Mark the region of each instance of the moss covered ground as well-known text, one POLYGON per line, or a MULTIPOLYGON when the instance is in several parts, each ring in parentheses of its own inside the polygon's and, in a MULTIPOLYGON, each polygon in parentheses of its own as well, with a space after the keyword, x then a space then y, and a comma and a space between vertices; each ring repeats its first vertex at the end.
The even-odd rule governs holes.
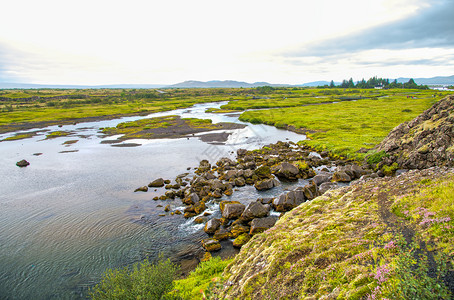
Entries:
POLYGON ((414 171, 394 178, 390 177, 362 182, 342 189, 329 192, 286 213, 274 227, 252 238, 224 271, 225 283, 217 292, 220 299, 362 299, 449 299, 452 287, 454 248, 454 199, 453 170, 432 169, 423 171, 414 171))
POLYGON ((398 91, 388 91, 389 95, 374 99, 364 99, 340 102, 326 105, 315 105, 252 111, 246 111, 240 116, 240 120, 255 123, 263 123, 282 128, 288 128, 300 132, 306 132, 309 139, 301 142, 321 151, 328 150, 335 154, 346 157, 361 160, 367 154, 358 152, 361 148, 370 149, 382 141, 389 131, 401 123, 412 119, 428 108, 441 98, 441 94, 434 97, 430 91, 398 91))

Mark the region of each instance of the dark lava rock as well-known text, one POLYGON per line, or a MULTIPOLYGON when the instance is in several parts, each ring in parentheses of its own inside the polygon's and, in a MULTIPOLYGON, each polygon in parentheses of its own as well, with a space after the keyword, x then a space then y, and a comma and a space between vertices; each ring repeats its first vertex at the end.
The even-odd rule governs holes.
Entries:
POLYGON ((272 168, 272 171, 274 175, 276 175, 279 179, 290 180, 297 180, 297 176, 299 175, 299 168, 290 163, 286 162, 282 162, 282 163, 272 168))
POLYGON ((220 227, 221 223, 219 219, 218 219, 215 218, 210 220, 205 224, 204 231, 209 234, 212 234, 220 227))
POLYGON ((325 193, 325 192, 329 190, 338 188, 339 187, 337 183, 331 182, 324 182, 326 183, 322 183, 319 188, 319 192, 321 195, 325 193))
POLYGON ((292 191, 291 191, 286 194, 281 194, 279 198, 274 199, 273 204, 274 207, 277 212, 285 212, 290 210, 296 207, 302 203, 306 201, 306 198, 303 190, 297 190, 299 189, 292 191))
POLYGON ((259 202, 252 202, 248 204, 241 216, 243 220, 247 221, 251 220, 255 218, 259 218, 266 217, 269 213, 269 211, 266 206, 259 202))
POLYGON ((227 203, 229 204, 225 204, 223 211, 222 209, 222 214, 223 218, 230 219, 235 219, 241 216, 241 215, 245 209, 245 205, 236 203, 227 203))
POLYGON ((24 159, 16 163, 17 166, 23 168, 21 167, 26 167, 31 164, 26 160, 24 159))
POLYGON ((332 179, 332 175, 328 173, 320 173, 312 178, 312 180, 315 184, 319 186, 320 185, 323 183, 328 182, 332 179))
POLYGON ((349 182, 353 179, 344 171, 338 171, 333 174, 333 181, 340 182, 349 182))
POLYGON ((272 227, 276 223, 277 219, 277 218, 271 216, 269 217, 261 218, 257 218, 253 220, 252 219, 250 233, 248 234, 252 235, 260 233, 272 227))
POLYGON ((257 181, 254 186, 258 190, 267 190, 279 185, 279 183, 276 179, 272 178, 268 179, 262 180, 261 181, 257 181))

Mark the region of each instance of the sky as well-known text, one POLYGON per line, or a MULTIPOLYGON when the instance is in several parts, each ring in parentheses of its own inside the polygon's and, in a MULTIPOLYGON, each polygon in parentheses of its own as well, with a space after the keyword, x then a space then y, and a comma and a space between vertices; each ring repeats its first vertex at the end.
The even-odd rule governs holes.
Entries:
POLYGON ((66 0, 0 0, 2 14, 0 18, 0 82, 47 84, 78 84, 87 85, 110 84, 172 84, 188 80, 236 80, 240 81, 297 84, 321 80, 336 81, 352 78, 356 81, 376 76, 384 78, 449 76, 454 74, 454 0, 281 0, 277 1, 259 0, 181 0, 66 0))

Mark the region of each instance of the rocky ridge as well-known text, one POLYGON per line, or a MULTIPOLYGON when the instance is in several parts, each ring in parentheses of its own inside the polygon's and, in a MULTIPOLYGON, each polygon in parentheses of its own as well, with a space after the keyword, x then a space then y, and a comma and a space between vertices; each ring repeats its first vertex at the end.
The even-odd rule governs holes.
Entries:
POLYGON ((437 102, 433 106, 411 121, 403 123, 394 128, 389 134, 376 148, 377 151, 383 151, 386 153, 379 165, 389 165, 396 163, 400 168, 411 169, 423 169, 435 166, 454 166, 454 96, 450 95, 437 102))

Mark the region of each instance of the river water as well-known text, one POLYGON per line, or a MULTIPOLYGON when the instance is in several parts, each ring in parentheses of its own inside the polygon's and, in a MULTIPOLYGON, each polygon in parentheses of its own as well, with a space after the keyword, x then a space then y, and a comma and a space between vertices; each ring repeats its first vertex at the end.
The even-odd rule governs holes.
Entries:
MULTIPOLYGON (((206 237, 201 225, 194 225, 193 219, 186 220, 180 215, 160 216, 164 208, 157 206, 170 204, 175 209, 182 206, 181 200, 165 201, 152 201, 153 197, 164 193, 165 189, 151 190, 146 193, 133 193, 134 189, 160 177, 173 180, 179 174, 192 171, 203 158, 213 163, 221 157, 235 157, 234 152, 239 148, 254 149, 279 140, 300 141, 306 136, 264 125, 249 125, 243 129, 233 130, 224 144, 203 142, 197 135, 178 139, 140 140, 128 141, 142 145, 138 147, 115 147, 100 142, 107 139, 98 133, 99 128, 116 125, 121 122, 145 118, 142 116, 64 126, 60 128, 56 126, 45 128, 33 138, 0 143, 0 299, 79 299, 87 296, 87 288, 98 282, 106 269, 126 266, 148 257, 153 260, 160 254, 193 267, 192 253, 201 252, 200 240, 206 237), (71 136, 45 140, 45 134, 55 130, 72 131, 71 136), (21 159, 27 159, 31 164, 25 168, 19 168, 14 164, 21 159), (78 140, 73 144, 62 144, 70 140, 78 140)), ((190 108, 154 114, 148 116, 178 115, 182 117, 210 118, 215 122, 239 122, 237 116, 205 113, 207 107, 218 107, 224 103, 198 104, 190 108)), ((291 187, 285 184, 270 191, 258 192, 252 187, 241 188, 230 197, 224 197, 246 203, 260 197, 274 196, 291 187)), ((218 213, 216 203, 208 206, 215 217, 218 213)), ((0 134, 0 140, 13 134, 0 134)))

